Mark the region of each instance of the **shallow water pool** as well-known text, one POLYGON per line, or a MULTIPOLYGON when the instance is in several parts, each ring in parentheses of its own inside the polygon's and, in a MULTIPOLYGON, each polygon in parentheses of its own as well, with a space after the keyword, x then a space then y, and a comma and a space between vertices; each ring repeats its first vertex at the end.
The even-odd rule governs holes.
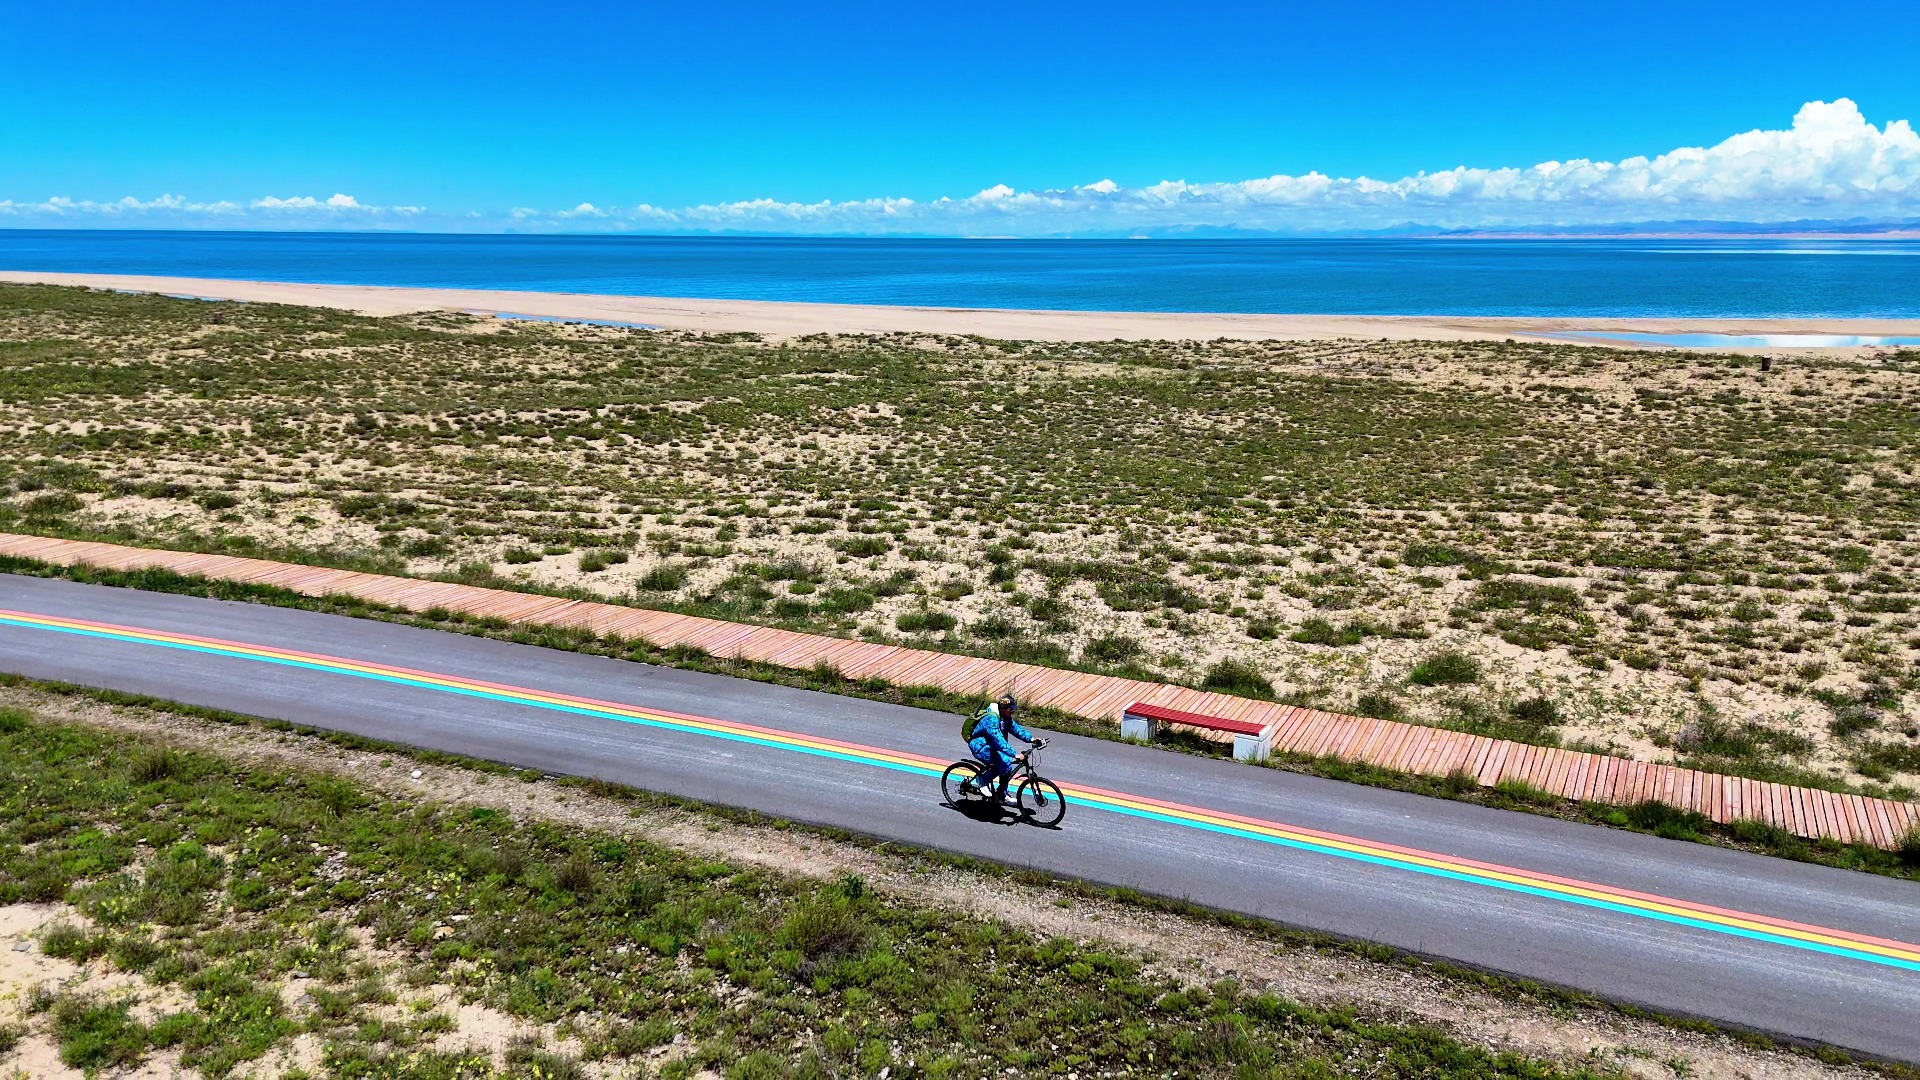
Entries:
POLYGON ((1920 336, 1878 336, 1807 334, 1801 333, 1750 335, 1703 333, 1578 332, 1553 336, 1574 340, 1628 341, 1636 343, 1686 347, 1836 348, 1882 346, 1920 346, 1920 336))

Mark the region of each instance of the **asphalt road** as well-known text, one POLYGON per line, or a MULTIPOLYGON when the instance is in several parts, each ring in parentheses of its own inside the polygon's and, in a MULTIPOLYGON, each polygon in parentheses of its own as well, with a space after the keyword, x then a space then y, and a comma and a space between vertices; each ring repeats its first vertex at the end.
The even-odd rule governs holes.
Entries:
POLYGON ((699 729, 536 700, 538 696, 456 690, 429 678, 344 670, 333 660, 308 664, 70 626, 63 630, 0 614, 0 671, 134 692, 683 796, 1172 897, 1603 995, 1610 999, 1898 1060, 1920 1062, 1920 888, 1917 884, 1062 734, 1042 756, 1045 773, 1061 782, 1279 824, 1277 831, 1124 806, 1124 799, 1074 801, 1060 829, 969 817, 943 804, 935 780, 911 765, 885 764, 884 751, 948 760, 962 755, 953 716, 707 675, 300 611, 18 577, 0 577, 0 610, 270 647, 717 719, 718 728, 699 729), (877 750, 795 749, 790 738, 737 733, 739 723, 877 750), (1619 904, 1572 884, 1539 885, 1538 874, 1652 896, 1619 904), (1786 932, 1743 914, 1805 924, 1786 932), (1516 870, 1506 875, 1463 864, 1466 859, 1516 870), (1344 839, 1307 838, 1288 828, 1318 830, 1344 839), (1689 904, 1730 910, 1704 916, 1689 904), (1892 942, 1862 945, 1848 933, 1892 942))

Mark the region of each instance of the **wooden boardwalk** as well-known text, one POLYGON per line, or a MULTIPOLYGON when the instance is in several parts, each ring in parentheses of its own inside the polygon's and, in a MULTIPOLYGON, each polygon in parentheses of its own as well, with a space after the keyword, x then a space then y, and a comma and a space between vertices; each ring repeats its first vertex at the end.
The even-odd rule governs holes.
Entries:
POLYGON ((849 678, 881 680, 899 686, 927 685, 962 694, 995 694, 1014 688, 1023 702, 1117 723, 1126 707, 1137 702, 1271 727, 1274 750, 1345 759, 1400 771, 1440 776, 1463 770, 1484 786, 1515 779, 1567 799, 1629 804, 1652 800, 1701 813, 1719 823, 1752 818, 1809 838, 1825 837, 1891 847, 1920 822, 1920 806, 1712 774, 1660 764, 1498 740, 1440 729, 1257 701, 1177 686, 809 634, 593 602, 228 556, 186 553, 0 533, 0 553, 62 565, 85 564, 113 570, 156 568, 229 581, 275 585, 309 596, 343 595, 418 612, 439 608, 476 617, 580 628, 666 647, 690 646, 720 657, 738 658, 801 670, 827 664, 849 678))

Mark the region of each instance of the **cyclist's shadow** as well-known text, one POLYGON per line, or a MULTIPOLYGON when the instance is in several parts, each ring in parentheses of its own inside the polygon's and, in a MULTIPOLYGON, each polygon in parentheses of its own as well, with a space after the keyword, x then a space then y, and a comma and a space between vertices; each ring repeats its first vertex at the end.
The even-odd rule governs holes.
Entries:
POLYGON ((957 802, 943 801, 943 805, 978 823, 1011 826, 1025 824, 1031 827, 1059 831, 1061 825, 1041 825, 1026 810, 989 799, 967 799, 957 802))

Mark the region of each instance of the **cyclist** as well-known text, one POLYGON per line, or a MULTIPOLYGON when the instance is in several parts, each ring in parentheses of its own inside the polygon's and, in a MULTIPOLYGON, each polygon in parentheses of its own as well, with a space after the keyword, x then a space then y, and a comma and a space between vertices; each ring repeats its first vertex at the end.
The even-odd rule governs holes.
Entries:
POLYGON ((997 784, 993 798, 1003 800, 1015 756, 1009 741, 1013 737, 1032 745, 1039 741, 1018 722, 1016 716, 1018 704, 1010 692, 991 703, 966 726, 968 746, 973 756, 985 767, 963 786, 974 792, 984 791, 989 784, 997 784))

